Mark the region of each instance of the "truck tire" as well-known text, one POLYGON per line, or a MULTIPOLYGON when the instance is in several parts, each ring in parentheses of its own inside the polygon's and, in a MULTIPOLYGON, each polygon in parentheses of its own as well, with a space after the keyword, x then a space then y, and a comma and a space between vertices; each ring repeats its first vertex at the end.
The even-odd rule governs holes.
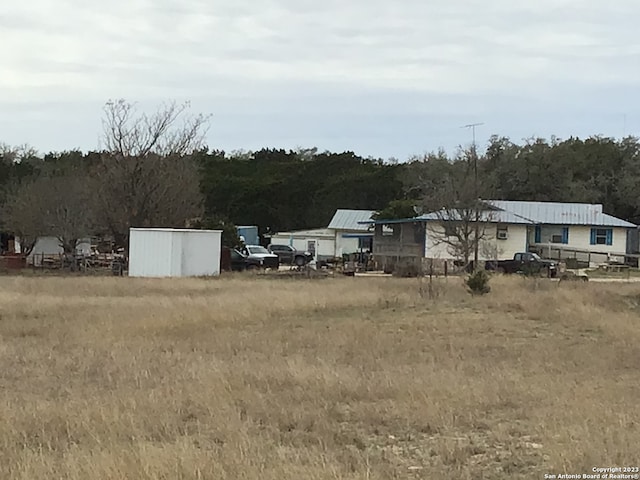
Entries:
POLYGON ((302 256, 296 256, 294 260, 294 264, 299 267, 301 267, 305 265, 306 263, 306 261, 304 257, 302 256))

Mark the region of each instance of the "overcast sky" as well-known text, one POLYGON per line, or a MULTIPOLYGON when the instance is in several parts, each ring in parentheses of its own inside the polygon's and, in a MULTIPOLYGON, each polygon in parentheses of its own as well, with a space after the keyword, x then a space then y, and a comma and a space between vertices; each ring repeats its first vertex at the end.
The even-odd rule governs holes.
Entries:
POLYGON ((640 135, 640 37, 636 32, 640 6, 636 0, 539 0, 528 2, 501 0, 120 0, 93 2, 85 0, 4 0, 0 9, 0 142, 12 144, 29 143, 41 151, 98 148, 103 103, 111 98, 126 98, 148 109, 164 100, 190 100, 193 111, 213 114, 208 146, 227 150, 269 147, 310 147, 404 160, 411 155, 443 147, 449 150, 471 141, 471 133, 460 126, 483 121, 476 131, 478 143, 484 145, 491 134, 507 135, 516 141, 532 136, 640 135))

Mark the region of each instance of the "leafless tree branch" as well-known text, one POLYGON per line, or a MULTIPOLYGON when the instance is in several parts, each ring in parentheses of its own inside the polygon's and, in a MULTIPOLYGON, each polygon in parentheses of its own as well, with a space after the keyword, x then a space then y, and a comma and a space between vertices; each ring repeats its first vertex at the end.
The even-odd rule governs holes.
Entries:
POLYGON ((96 190, 102 221, 117 238, 122 246, 126 246, 129 227, 184 227, 185 220, 201 214, 203 202, 199 188, 199 171, 193 155, 203 147, 210 117, 203 115, 187 116, 188 103, 178 104, 174 102, 162 105, 152 114, 138 113, 135 106, 123 100, 115 100, 105 104, 104 131, 104 142, 106 149, 102 156, 96 179, 96 190))

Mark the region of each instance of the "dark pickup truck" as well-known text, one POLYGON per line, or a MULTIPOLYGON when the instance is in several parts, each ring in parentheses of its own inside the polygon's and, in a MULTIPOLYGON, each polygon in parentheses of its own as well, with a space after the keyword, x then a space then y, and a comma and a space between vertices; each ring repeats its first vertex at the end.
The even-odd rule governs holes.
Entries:
POLYGON ((264 269, 270 268, 276 271, 279 267, 279 263, 278 256, 270 253, 264 247, 256 245, 251 245, 236 249, 237 248, 230 249, 230 267, 232 271, 238 271, 264 269))
POLYGON ((313 260, 313 255, 309 252, 302 252, 297 250, 291 246, 279 244, 272 244, 267 247, 269 252, 278 256, 279 258, 280 264, 295 265, 301 267, 309 263, 313 260))
POLYGON ((507 274, 518 273, 529 275, 542 275, 553 278, 557 276, 558 270, 558 266, 556 262, 552 260, 542 259, 537 253, 516 253, 513 259, 496 261, 487 261, 485 264, 485 269, 507 274))

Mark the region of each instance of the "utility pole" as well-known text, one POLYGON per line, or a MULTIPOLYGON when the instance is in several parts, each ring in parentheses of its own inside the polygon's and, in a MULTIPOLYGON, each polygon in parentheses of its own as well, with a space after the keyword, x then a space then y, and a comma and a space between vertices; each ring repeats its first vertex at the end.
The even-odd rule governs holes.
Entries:
POLYGON ((475 123, 462 126, 461 128, 471 129, 472 133, 472 152, 474 172, 474 186, 475 210, 474 233, 474 261, 473 265, 474 271, 478 269, 479 257, 479 222, 480 206, 479 191, 478 176, 477 161, 476 138, 475 130, 477 126, 485 125, 483 123, 475 123))

